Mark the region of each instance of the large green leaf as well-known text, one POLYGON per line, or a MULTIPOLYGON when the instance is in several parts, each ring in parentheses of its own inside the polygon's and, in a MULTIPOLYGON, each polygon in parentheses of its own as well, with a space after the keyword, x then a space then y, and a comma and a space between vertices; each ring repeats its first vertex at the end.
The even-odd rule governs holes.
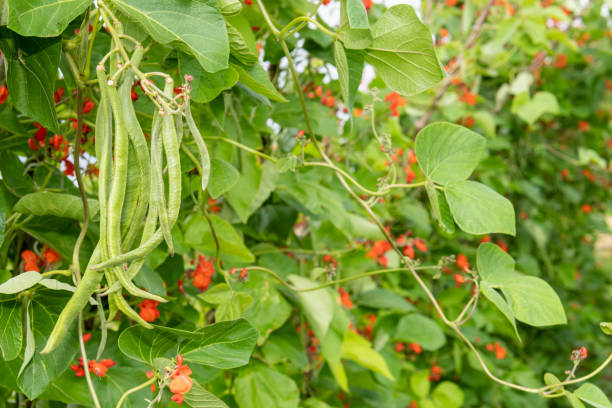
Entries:
POLYGON ((239 217, 242 222, 246 223, 253 211, 251 207, 258 193, 260 187, 263 183, 263 169, 255 156, 244 152, 240 152, 241 164, 240 177, 235 185, 228 191, 225 194, 227 201, 231 206, 239 217))
POLYGON ((242 63, 248 66, 254 65, 258 60, 258 52, 255 38, 249 22, 242 14, 229 17, 225 17, 227 21, 227 27, 230 44, 230 51, 232 56, 242 63))
POLYGON ((349 359, 354 361, 361 365, 394 381, 394 378, 390 371, 384 358, 376 351, 372 347, 371 343, 360 335, 350 330, 346 332, 342 346, 342 352, 341 357, 345 359, 349 359))
MULTIPOLYGON (((253 261, 254 257, 244 244, 242 238, 228 222, 215 214, 211 214, 210 216, 221 250, 221 256, 223 260, 229 264, 236 263, 248 263, 253 261)), ((205 217, 198 215, 194 215, 186 222, 184 239, 186 244, 196 249, 209 256, 215 256, 216 252, 215 240, 212 235, 209 224, 205 217)))
POLYGON ((21 350, 22 342, 22 320, 20 303, 15 301, 4 301, 0 303, 0 319, 3 327, 0 331, 0 350, 2 353, 2 359, 8 361, 12 360, 18 356, 21 350))
MULTIPOLYGON (((25 195, 14 205, 14 211, 29 215, 43 216, 48 215, 57 217, 74 219, 79 221, 83 221, 83 203, 80 197, 71 194, 57 193, 42 191, 44 192, 37 192, 25 195)), ((99 212, 99 204, 97 200, 92 199, 88 199, 90 215, 92 218, 99 212)))
POLYGON ((3 54, 6 58, 7 84, 13 103, 18 110, 51 130, 59 133, 59 126, 55 110, 55 103, 53 93, 60 60, 61 44, 59 38, 18 37, 5 44, 0 44, 3 48, 3 54))
POLYGON ((57 36, 63 32, 71 21, 82 13, 93 0, 37 0, 21 1, 17 0, 8 2, 8 27, 12 30, 24 36, 39 37, 53 37, 57 36))
POLYGON ((427 177, 439 184, 446 185, 453 182, 465 180, 471 175, 479 162, 486 149, 486 141, 484 137, 462 126, 444 122, 439 122, 428 125, 419 132, 416 138, 415 151, 419 165, 427 177))
POLYGON ((585 383, 578 388, 574 393, 575 395, 583 401, 597 408, 612 408, 612 405, 610 401, 603 391, 596 386, 590 383, 585 383))
POLYGON ((34 184, 31 178, 25 175, 25 168, 23 164, 16 155, 7 151, 0 152, 0 175, 2 176, 2 180, 7 189, 12 193, 18 196, 21 196, 34 190, 34 184))
POLYGON ((420 20, 411 6, 407 5, 397 5, 388 9, 373 26, 373 41, 371 46, 366 49, 366 61, 372 64, 379 75, 388 87, 404 95, 415 95, 430 88, 442 79, 443 75, 439 62, 435 53, 431 34, 426 26, 420 20))
POLYGON ((512 257, 495 245, 490 243, 484 243, 479 247, 477 261, 479 273, 483 280, 483 294, 497 306, 513 325, 516 331, 514 319, 535 326, 547 326, 567 323, 563 306, 557 294, 544 280, 536 277, 519 274, 514 271, 515 262, 512 257), (505 301, 493 288, 500 288, 505 297, 505 301))
POLYGON ((445 187, 445 195, 456 224, 464 231, 476 235, 494 233, 503 233, 515 236, 515 213, 511 202, 487 186, 477 182, 466 180, 452 183, 445 187))
POLYGON ((155 40, 163 44, 174 44, 195 56, 205 70, 212 73, 228 68, 229 45, 225 22, 222 15, 217 9, 215 0, 195 0, 191 1, 171 0, 114 0, 113 2, 121 12, 140 23, 155 40))
POLYGON ((491 302, 497 307, 508 320, 511 324, 519 341, 521 340, 518 331, 514 314, 510 306, 502 296, 496 291, 490 287, 486 281, 481 281, 480 288, 480 292, 491 302))
POLYGON ((359 294, 359 295, 355 300, 356 303, 362 306, 379 309, 391 309, 406 312, 415 310, 414 306, 410 303, 402 296, 388 289, 377 288, 359 294))
POLYGON ((443 332, 435 321, 427 317, 420 314, 410 314, 405 316, 400 320, 394 337, 398 340, 406 342, 414 342, 420 344, 424 350, 434 351, 442 347, 446 342, 446 338, 443 332))
POLYGON ((257 332, 245 319, 217 323, 195 331, 188 331, 156 326, 151 330, 138 326, 134 326, 127 329, 120 335, 118 343, 121 351, 129 357, 153 367, 155 358, 174 358, 178 354, 182 354, 185 361, 201 364, 224 369, 239 367, 248 363, 252 351, 257 339, 257 332))
POLYGON ((260 365, 246 368, 240 371, 235 381, 235 398, 237 403, 240 408, 297 408, 299 401, 299 391, 297 386, 291 378, 273 369, 260 365))
POLYGON ((208 103, 214 99, 224 90, 230 89, 235 85, 238 80, 238 74, 236 70, 231 67, 212 73, 207 72, 201 69, 199 62, 196 58, 189 54, 183 53, 179 53, 179 68, 182 76, 187 75, 191 75, 193 79, 190 84, 191 86, 191 97, 195 102, 208 103))

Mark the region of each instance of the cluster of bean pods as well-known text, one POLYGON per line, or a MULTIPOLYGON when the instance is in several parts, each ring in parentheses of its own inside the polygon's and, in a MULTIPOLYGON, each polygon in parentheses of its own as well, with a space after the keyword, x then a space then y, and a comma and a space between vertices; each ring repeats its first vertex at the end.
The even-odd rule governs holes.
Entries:
POLYGON ((207 187, 210 171, 210 161, 207 148, 191 114, 188 77, 179 97, 173 95, 174 81, 166 74, 164 90, 160 92, 150 80, 141 81, 146 94, 152 99, 156 106, 151 125, 150 147, 138 120, 131 97, 131 88, 134 81, 134 73, 143 58, 144 50, 141 44, 136 44, 129 61, 120 61, 117 55, 111 61, 110 77, 104 65, 105 58, 97 67, 97 77, 100 90, 100 99, 96 120, 96 157, 99 169, 98 197, 100 210, 99 225, 99 240, 77 289, 61 313, 42 353, 46 354, 54 350, 66 336, 71 326, 92 295, 99 291, 102 280, 107 279, 103 295, 108 295, 109 321, 120 311, 144 327, 151 328, 129 304, 123 295, 123 290, 133 296, 165 302, 165 298, 148 292, 136 286, 133 281, 150 253, 165 240, 169 250, 173 253, 172 228, 178 219, 181 203, 181 171, 179 150, 183 134, 183 116, 200 154, 200 163, 203 191, 207 187))

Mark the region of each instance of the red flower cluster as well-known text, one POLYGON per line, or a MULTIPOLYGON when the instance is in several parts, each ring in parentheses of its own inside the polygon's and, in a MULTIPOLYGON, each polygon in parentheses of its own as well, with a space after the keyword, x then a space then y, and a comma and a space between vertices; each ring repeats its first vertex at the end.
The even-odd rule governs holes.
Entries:
POLYGON ((373 0, 362 0, 363 3, 366 10, 367 11, 371 10, 370 9, 373 5, 373 0))
MULTIPOLYGON (((100 377, 105 377, 108 369, 116 364, 112 359, 104 359, 97 363, 96 360, 92 360, 88 361, 88 365, 90 372, 100 377)), ((75 372, 75 376, 79 377, 83 377, 85 374, 83 362, 82 357, 79 357, 79 364, 77 365, 73 364, 69 367, 75 372)))
POLYGON ((496 358, 500 360, 505 358, 507 355, 507 349, 499 344, 500 343, 496 342, 492 344, 491 343, 487 344, 486 347, 487 351, 494 351, 496 358))
POLYGON ((469 262, 464 254, 458 254, 456 260, 456 266, 460 268, 461 270, 466 271, 468 270, 470 266, 469 262))
POLYGON ((171 400, 181 405, 184 400, 184 395, 192 388, 193 382, 190 376, 192 374, 192 370, 188 366, 183 364, 183 359, 182 355, 177 355, 177 364, 174 370, 170 376, 171 380, 169 386, 170 391, 173 393, 171 400))
POLYGON ((332 265, 334 269, 337 268, 338 264, 337 260, 335 258, 328 254, 323 257, 323 263, 327 265, 332 265))
POLYGON ((585 360, 588 356, 588 351, 585 346, 581 346, 579 349, 573 350, 572 354, 570 358, 574 361, 585 360))
POLYGON ((396 345, 395 350, 398 352, 403 352, 406 347, 407 346, 410 350, 411 351, 416 354, 421 354, 422 352, 422 347, 417 343, 412 342, 412 343, 405 344, 401 342, 397 342, 396 345))
POLYGON ((40 268, 59 262, 61 258, 59 254, 53 249, 43 245, 43 251, 39 258, 37 254, 30 250, 24 250, 21 254, 22 259, 25 261, 24 268, 25 271, 35 271, 40 272, 40 268))
POLYGON ((154 300, 148 299, 144 299, 139 305, 140 310, 139 314, 142 319, 148 322, 152 322, 156 320, 160 315, 160 314, 157 308, 159 302, 154 300))
POLYGON ((54 101, 56 104, 60 102, 61 98, 64 96, 64 92, 65 92, 63 87, 61 87, 56 91, 54 91, 54 101))
POLYGON ((378 240, 380 241, 375 241, 371 249, 366 253, 366 257, 370 258, 379 263, 386 268, 388 262, 386 257, 384 254, 391 249, 391 245, 387 241, 383 240, 378 240))
POLYGON ((201 255, 198 255, 198 264, 196 268, 193 272, 193 285, 201 291, 207 290, 211 282, 212 277, 214 273, 214 267, 212 262, 208 259, 201 255))
POLYGON ((399 93, 395 92, 392 92, 388 94, 384 97, 385 102, 390 102, 390 108, 392 112, 392 116, 396 117, 399 116, 399 112, 397 108, 402 107, 406 105, 406 99, 402 97, 399 93))

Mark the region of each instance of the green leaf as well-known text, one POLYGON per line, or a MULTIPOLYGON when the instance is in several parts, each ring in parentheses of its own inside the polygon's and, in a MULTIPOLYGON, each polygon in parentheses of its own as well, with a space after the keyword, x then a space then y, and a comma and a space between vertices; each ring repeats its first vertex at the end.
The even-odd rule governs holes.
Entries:
POLYGON ((477 264, 479 275, 486 281, 491 284, 496 285, 503 283, 514 278, 516 274, 515 271, 515 263, 514 259, 497 245, 490 243, 482 243, 479 247, 477 253, 477 264))
POLYGON ((74 325, 71 329, 71 333, 66 336, 66 340, 52 353, 44 355, 40 354, 56 322, 60 312, 64 307, 68 299, 63 292, 42 290, 37 290, 36 295, 31 302, 31 315, 33 340, 31 344, 35 344, 35 349, 31 360, 24 369, 22 374, 17 379, 17 383, 20 388, 29 399, 35 399, 46 389, 50 382, 59 376, 72 363, 78 349, 78 342, 74 325))
POLYGON ((572 407, 573 408, 585 408, 585 406, 580 400, 574 393, 568 392, 566 390, 566 396, 572 407))
MULTIPOLYGON (((43 191, 28 194, 24 196, 15 204, 14 211, 29 215, 44 216, 46 215, 83 221, 83 203, 80 197, 70 194, 47 192, 43 191)), ((87 199, 90 212, 90 217, 94 217, 99 211, 99 204, 97 200, 91 199, 87 199)))
MULTIPOLYGON (((297 296, 300 300, 303 311, 308 319, 309 323, 318 339, 324 339, 333 317, 333 309, 334 307, 333 300, 328 290, 322 288, 322 290, 303 292, 297 292, 297 296)), ((289 275, 288 278, 293 285, 299 289, 308 289, 319 285, 303 277, 296 275, 289 275)))
POLYGON ((355 299, 356 303, 362 306, 379 309, 391 309, 406 312, 415 310, 414 306, 410 303, 402 296, 390 290, 380 288, 376 288, 362 293, 355 299))
MULTIPOLYGON (((560 383, 561 382, 554 374, 550 373, 545 373, 544 376, 544 381, 546 385, 555 385, 560 383)), ((551 391, 551 393, 556 393, 564 389, 563 385, 558 387, 552 388, 546 391, 551 391)))
POLYGON ((241 166, 240 173, 240 177, 238 181, 225 195, 227 201, 235 211, 242 223, 246 223, 252 213, 251 207, 258 193, 260 185, 262 184, 263 169, 254 155, 250 155, 245 152, 240 152, 241 166))
POLYGON ((179 68, 181 76, 190 75, 194 78, 190 83, 191 89, 191 97, 195 102, 208 103, 214 99, 224 90, 230 89, 238 82, 238 74, 236 70, 231 67, 212 73, 202 70, 197 59, 189 54, 179 53, 179 68))
POLYGON ((211 197, 216 199, 232 188, 238 181, 240 177, 240 173, 229 163, 223 160, 215 159, 211 159, 211 178, 208 187, 208 192, 210 193, 211 197))
POLYGON ((597 408, 612 408, 612 404, 603 391, 596 386, 590 383, 585 383, 576 390, 574 394, 583 401, 597 408))
POLYGON ((218 9, 215 0, 196 0, 188 2, 177 0, 114 0, 113 4, 124 14, 140 23, 154 40, 160 43, 174 45, 192 54, 206 71, 213 73, 228 68, 229 46, 225 21, 218 9))
POLYGON ((222 369, 228 369, 242 366, 248 363, 250 356, 257 339, 257 332, 245 319, 240 319, 233 321, 216 323, 201 329, 188 331, 156 326, 151 330, 138 326, 133 326, 123 331, 118 342, 120 350, 126 355, 131 358, 153 366, 155 358, 174 358, 178 354, 182 354, 185 361, 206 365, 222 369))
POLYGON ((344 103, 349 113, 352 121, 353 116, 352 113, 355 97, 361 80, 364 64, 363 54, 359 52, 351 50, 345 50, 341 41, 334 41, 334 56, 336 65, 338 72, 338 78, 344 103))
POLYGON ((226 17, 228 34, 230 45, 230 51, 232 56, 242 63, 248 66, 254 65, 258 60, 258 52, 254 35, 249 21, 241 14, 230 17, 226 17))
POLYGON ((287 102, 287 100, 279 93, 270 80, 268 74, 258 62, 252 66, 246 66, 239 63, 231 62, 231 66, 239 73, 239 81, 245 86, 255 92, 274 101, 283 102, 287 102))
POLYGON ((192 388, 184 395, 184 401, 186 405, 192 408, 228 408, 228 406, 221 400, 213 394, 205 389, 199 384, 197 382, 193 382, 192 388))
POLYGON ((424 370, 422 371, 418 371, 414 373, 410 376, 410 386, 415 395, 421 398, 425 398, 429 393, 431 385, 429 378, 429 370, 424 370))
POLYGON ((342 346, 341 358, 350 359, 367 368, 373 371, 381 374, 387 378, 393 381, 395 380, 389 369, 385 360, 378 352, 373 349, 371 343, 356 333, 350 330, 346 332, 342 346))
POLYGON ((454 383, 447 381, 443 381, 433 390, 432 395, 433 400, 441 407, 448 408, 460 408, 463 404, 464 398, 464 394, 460 387, 454 383))
POLYGON ((431 207, 432 214, 437 221, 440 228, 445 232, 452 235, 455 231, 455 224, 446 199, 442 193, 435 188, 435 184, 431 181, 428 181, 426 185, 426 191, 431 207))
POLYGON ((363 3, 361 0, 347 0, 346 4, 348 21, 351 28, 358 29, 365 29, 369 28, 369 24, 367 12, 363 3))
MULTIPOLYGON (((249 263, 254 261, 254 256, 244 244, 242 238, 236 231, 231 224, 222 218, 214 214, 210 214, 210 218, 214 227, 221 250, 221 256, 224 261, 229 264, 240 263, 249 263)), ((185 226, 185 244, 192 247, 209 256, 215 256, 216 252, 216 245, 206 218, 200 215, 193 215, 187 222, 185 226)))
POLYGON ((217 0, 217 5, 222 14, 227 17, 241 12, 242 8, 242 4, 240 0, 217 0))
POLYGON ((36 271, 27 271, 16 276, 12 278, 0 285, 0 294, 13 294, 21 292, 35 285, 42 279, 42 275, 36 271))
POLYGON ((477 235, 493 233, 503 233, 514 236, 516 232, 515 227, 515 218, 514 209, 510 201, 490 188, 477 182, 466 180, 450 184, 445 187, 445 195, 455 221, 462 230, 471 234, 477 235))
POLYGON ((18 158, 17 156, 7 151, 0 152, 0 173, 6 189, 16 196, 21 196, 34 190, 34 184, 31 178, 25 174, 25 168, 22 162, 18 158))
POLYGON ((386 10, 373 27, 373 43, 366 51, 366 61, 374 66, 376 72, 389 88, 404 95, 414 95, 429 89, 441 80, 443 76, 440 64, 435 53, 431 34, 428 29, 417 16, 413 8, 407 5, 396 5, 386 10))
POLYGON ((551 287, 543 280, 536 277, 519 274, 514 271, 515 263, 511 256, 506 253, 496 245, 489 243, 484 243, 479 246, 477 259, 478 271, 488 289, 483 292, 507 317, 512 322, 507 309, 503 305, 501 297, 489 286, 495 286, 501 289, 516 320, 535 326, 546 326, 566 323, 565 313, 559 297, 551 287), (492 291, 497 294, 489 298, 492 291))
POLYGON ((6 61, 7 77, 7 86, 16 109, 53 131, 59 133, 59 125, 55 110, 55 103, 53 93, 60 60, 61 42, 58 38, 47 39, 34 37, 18 37, 10 47, 1 44, 6 61))
POLYGON ((543 92, 537 92, 530 101, 528 93, 523 93, 516 96, 513 101, 511 111, 527 122, 527 123, 532 124, 545 113, 559 114, 559 106, 555 95, 551 93, 542 91, 543 92))
POLYGON ((445 185, 455 182, 465 180, 470 176, 478 164, 486 148, 486 139, 478 134, 464 127, 454 124, 443 122, 437 122, 427 126, 418 133, 415 144, 415 152, 418 159, 418 163, 424 174, 430 179, 441 185, 445 185))
POLYGON ((531 276, 525 276, 517 274, 515 278, 500 285, 503 293, 511 307, 517 320, 533 326, 549 326, 553 325, 566 324, 567 321, 563 306, 557 294, 547 282, 539 278, 531 276))
POLYGON ((91 0, 32 0, 30 1, 10 1, 8 8, 8 27, 23 36, 40 37, 55 37, 62 33, 71 21, 84 12, 87 6, 91 4, 91 0))
POLYGON ((260 344, 275 330, 282 326, 290 316, 292 311, 292 307, 276 288, 277 282, 276 280, 264 274, 256 274, 250 276, 248 282, 244 285, 242 289, 251 295, 254 300, 253 303, 243 316, 259 331, 259 338, 258 343, 260 344))
POLYGON ((515 317, 510 306, 505 300, 498 292, 491 288, 487 282, 483 280, 480 285, 480 290, 483 295, 497 307, 508 320, 512 326, 519 341, 521 341, 520 335, 519 335, 515 317))
POLYGON ((260 365, 246 368, 240 371, 235 381, 235 398, 239 408, 297 408, 299 401, 299 391, 297 386, 293 380, 285 375, 270 368, 260 365))
POLYGON ((0 350, 2 353, 2 359, 8 361, 15 359, 20 354, 22 343, 22 320, 20 303, 13 301, 4 301, 0 303, 0 320, 3 326, 2 330, 0 330, 0 350))
POLYGON ((430 351, 436 350, 444 346, 447 341, 443 332, 435 321, 427 317, 420 314, 410 314, 403 317, 399 322, 394 338, 400 341, 418 343, 424 349, 430 351))
POLYGON ((205 301, 212 304, 218 305, 215 312, 215 321, 219 322, 224 321, 239 319, 245 311, 249 308, 253 301, 253 297, 246 293, 234 291, 225 283, 216 285, 208 290, 203 294, 198 295, 205 301))
POLYGON ((600 325, 601 330, 607 335, 612 335, 612 322, 601 322, 600 325))
MULTIPOLYGON (((334 113, 327 107, 318 102, 307 100, 306 105, 313 131, 318 135, 334 137, 338 132, 338 128, 337 119, 334 113)), ((271 118, 283 127, 306 130, 307 126, 303 117, 302 108, 299 100, 294 97, 289 103, 275 106, 271 118)))

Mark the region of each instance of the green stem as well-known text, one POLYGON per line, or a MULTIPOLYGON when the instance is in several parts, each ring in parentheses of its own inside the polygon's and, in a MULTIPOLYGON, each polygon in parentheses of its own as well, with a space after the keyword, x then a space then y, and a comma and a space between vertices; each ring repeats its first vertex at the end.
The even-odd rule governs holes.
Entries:
MULTIPOLYGON (((282 39, 287 38, 287 34, 290 28, 294 25, 301 22, 308 22, 312 23, 317 26, 319 30, 332 37, 335 39, 339 38, 338 34, 328 29, 316 20, 308 16, 299 16, 293 20, 288 24, 279 32, 278 37, 282 39)), ((298 31, 290 32, 290 36, 291 35, 298 31)), ((303 25, 299 26, 303 28, 303 25)))
POLYGON ((141 384, 126 391, 121 397, 116 406, 116 408, 120 408, 125 401, 129 396, 130 395, 150 385, 156 381, 156 377, 154 375, 152 378, 141 384))

